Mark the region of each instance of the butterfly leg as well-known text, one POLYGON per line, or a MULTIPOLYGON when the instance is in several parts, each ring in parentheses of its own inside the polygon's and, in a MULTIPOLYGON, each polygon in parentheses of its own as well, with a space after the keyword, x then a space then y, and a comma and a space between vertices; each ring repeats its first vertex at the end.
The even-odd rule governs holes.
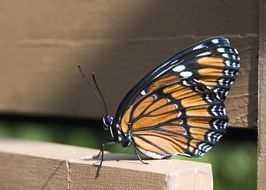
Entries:
POLYGON ((145 164, 149 164, 146 162, 144 162, 139 154, 137 149, 133 143, 132 143, 134 151, 138 158, 141 162, 141 163, 145 164))
POLYGON ((94 158, 99 158, 101 155, 101 160, 99 165, 97 169, 96 175, 96 179, 100 174, 100 172, 104 158, 104 150, 105 146, 111 145, 117 143, 114 141, 110 141, 106 143, 104 143, 102 144, 100 150, 99 154, 93 157, 94 158))

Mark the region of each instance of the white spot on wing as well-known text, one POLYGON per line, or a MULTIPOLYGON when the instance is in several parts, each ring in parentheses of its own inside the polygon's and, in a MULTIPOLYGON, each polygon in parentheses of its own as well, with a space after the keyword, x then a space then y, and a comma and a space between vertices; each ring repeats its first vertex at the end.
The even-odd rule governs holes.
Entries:
POLYGON ((218 39, 214 39, 213 38, 212 43, 216 44, 220 42, 219 41, 218 39))
POLYGON ((167 102, 171 102, 171 99, 166 98, 167 102))
POLYGON ((213 102, 213 100, 211 99, 209 94, 207 94, 206 97, 205 97, 208 102, 213 102))
POLYGON ((224 115, 226 115, 226 111, 224 107, 223 110, 222 110, 224 115))
POLYGON ((211 110, 212 112, 215 116, 219 116, 218 115, 216 112, 217 106, 216 105, 214 106, 213 107, 211 110))
POLYGON ((191 84, 190 84, 185 80, 181 82, 183 83, 182 84, 186 86, 191 86, 191 84))
POLYGON ((198 149, 204 151, 205 152, 209 151, 212 147, 211 145, 205 143, 201 143, 198 147, 198 149))
POLYGON ((219 120, 218 119, 214 121, 213 122, 213 126, 215 129, 219 129, 218 124, 219 120))
POLYGON ((223 53, 222 56, 226 58, 229 58, 229 55, 227 53, 223 53))
POLYGON ((217 143, 219 141, 222 136, 223 135, 217 135, 216 137, 217 139, 217 143))
POLYGON ((200 153, 198 149, 195 149, 194 155, 195 154, 196 155, 200 155, 200 153))
POLYGON ((159 97, 155 94, 153 94, 152 96, 156 101, 158 98, 159 97))
POLYGON ((212 142, 212 138, 215 137, 216 133, 213 131, 209 133, 208 132, 207 137, 209 142, 212 142))
POLYGON ((209 52, 204 52, 202 53, 197 55, 196 57, 210 55, 212 53, 209 52))
POLYGON ((141 96, 142 94, 143 96, 147 94, 146 93, 145 90, 142 90, 141 92, 141 96))
POLYGON ((204 146, 208 145, 206 143, 202 143, 200 144, 199 144, 198 148, 199 150, 203 150, 204 148, 204 146))
POLYGON ((224 71, 225 75, 230 75, 229 72, 229 70, 226 70, 224 71))
POLYGON ((185 66, 183 65, 179 65, 173 68, 174 73, 175 72, 180 72, 184 70, 185 68, 185 66))
POLYGON ((191 77, 193 73, 189 71, 183 71, 185 72, 181 72, 180 75, 185 78, 191 77))
POLYGON ((200 49, 204 47, 203 44, 201 44, 197 46, 192 49, 195 50, 200 49))
POLYGON ((207 152, 213 147, 209 146, 205 148, 205 152, 207 152))
POLYGON ((226 51, 225 50, 224 48, 217 48, 217 51, 222 53, 226 51))
POLYGON ((226 60, 225 63, 227 66, 230 66, 231 62, 228 60, 226 60))

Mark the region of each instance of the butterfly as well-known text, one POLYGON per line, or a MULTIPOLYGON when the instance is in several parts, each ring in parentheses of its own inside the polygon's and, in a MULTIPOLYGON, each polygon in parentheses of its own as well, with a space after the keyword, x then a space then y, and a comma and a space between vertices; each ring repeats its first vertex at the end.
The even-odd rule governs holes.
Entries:
POLYGON ((120 143, 123 147, 132 146, 139 159, 143 161, 137 152, 141 152, 150 158, 159 159, 168 158, 172 156, 177 155, 192 157, 202 156, 212 148, 220 139, 225 133, 228 120, 225 108, 224 101, 233 82, 238 74, 240 65, 239 63, 240 59, 237 50, 231 46, 229 40, 224 37, 213 37, 196 44, 176 54, 154 69, 149 73, 126 94, 118 107, 115 117, 109 115, 103 116, 104 129, 109 130, 113 139, 102 145, 101 150, 98 156, 102 156, 100 167, 102 164, 104 147, 114 143, 120 143))

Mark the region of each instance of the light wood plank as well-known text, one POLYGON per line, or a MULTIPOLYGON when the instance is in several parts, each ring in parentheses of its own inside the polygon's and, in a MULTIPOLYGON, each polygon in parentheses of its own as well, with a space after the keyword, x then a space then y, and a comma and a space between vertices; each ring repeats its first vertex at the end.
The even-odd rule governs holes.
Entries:
POLYGON ((106 153, 100 177, 96 178, 96 166, 100 162, 91 158, 97 154, 99 150, 57 144, 16 140, 12 139, 0 139, 0 179, 1 189, 12 189, 16 190, 33 189, 58 189, 73 189, 77 190, 86 189, 119 189, 138 190, 142 189, 149 190, 159 189, 174 190, 212 190, 212 172, 210 164, 187 161, 175 160, 147 160, 147 164, 143 164, 134 157, 136 156, 128 155, 106 153))

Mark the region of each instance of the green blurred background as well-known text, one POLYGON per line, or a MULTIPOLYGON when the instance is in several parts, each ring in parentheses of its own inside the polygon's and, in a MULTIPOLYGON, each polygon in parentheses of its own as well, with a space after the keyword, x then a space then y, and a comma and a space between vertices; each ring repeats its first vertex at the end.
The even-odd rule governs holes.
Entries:
MULTIPOLYGON (((194 160, 200 162, 212 163, 214 182, 214 190, 239 190, 251 190, 256 189, 256 164, 257 158, 256 131, 249 129, 241 129, 229 128, 227 133, 217 146, 204 156, 200 158, 190 158, 176 157, 172 159, 181 159, 194 160)), ((79 120, 57 119, 53 120, 44 118, 40 119, 22 118, 6 118, 0 120, 0 137, 8 137, 60 143, 87 147, 98 148, 104 140, 110 137, 107 131, 103 131, 101 122, 96 120, 79 120)), ((132 148, 123 148, 118 144, 106 148, 110 151, 114 152, 134 154, 132 148)))

